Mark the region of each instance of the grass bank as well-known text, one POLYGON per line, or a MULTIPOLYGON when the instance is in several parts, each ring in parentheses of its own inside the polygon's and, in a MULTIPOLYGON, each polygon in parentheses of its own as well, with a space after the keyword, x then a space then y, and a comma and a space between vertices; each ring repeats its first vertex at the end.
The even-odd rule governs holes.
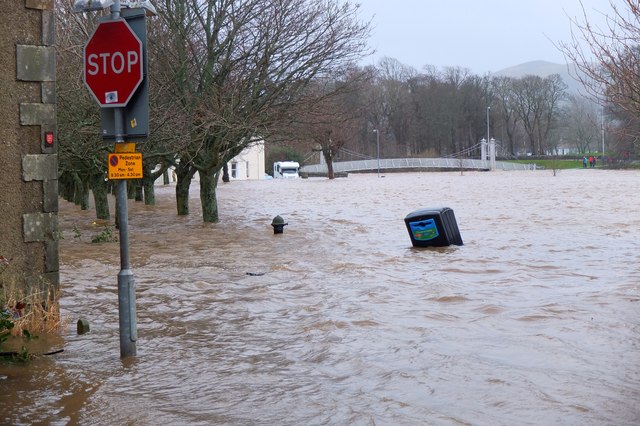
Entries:
MULTIPOLYGON (((525 164, 529 164, 534 163, 539 167, 543 167, 546 169, 572 169, 583 168, 582 159, 529 159, 527 160, 509 160, 508 162, 518 163, 525 164)), ((595 163, 597 168, 601 168, 602 164, 595 163)))

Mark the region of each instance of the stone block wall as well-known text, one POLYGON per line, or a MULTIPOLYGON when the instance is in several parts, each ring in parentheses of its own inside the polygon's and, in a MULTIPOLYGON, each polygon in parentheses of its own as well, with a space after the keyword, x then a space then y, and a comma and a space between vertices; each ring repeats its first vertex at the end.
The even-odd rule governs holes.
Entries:
POLYGON ((59 283, 58 240, 58 181, 56 115, 55 104, 56 64, 54 24, 54 0, 13 0, 5 4, 0 18, 0 106, 0 256, 11 260, 0 276, 0 282, 15 281, 26 289, 29 285, 45 283, 57 288, 59 283), (54 132, 54 146, 45 145, 46 132, 54 132))

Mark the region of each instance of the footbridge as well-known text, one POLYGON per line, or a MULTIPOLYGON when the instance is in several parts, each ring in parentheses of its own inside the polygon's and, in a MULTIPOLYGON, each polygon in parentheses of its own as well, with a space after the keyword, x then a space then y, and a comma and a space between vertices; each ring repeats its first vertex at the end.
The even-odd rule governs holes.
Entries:
MULTIPOLYGON (((339 161, 333 163, 334 172, 338 173, 361 172, 379 172, 427 170, 490 170, 494 169, 503 170, 536 170, 536 164, 526 164, 498 161, 464 158, 397 158, 395 159, 370 159, 351 161, 339 161)), ((304 165, 300 171, 311 175, 327 173, 327 164, 321 161, 321 164, 304 165)))

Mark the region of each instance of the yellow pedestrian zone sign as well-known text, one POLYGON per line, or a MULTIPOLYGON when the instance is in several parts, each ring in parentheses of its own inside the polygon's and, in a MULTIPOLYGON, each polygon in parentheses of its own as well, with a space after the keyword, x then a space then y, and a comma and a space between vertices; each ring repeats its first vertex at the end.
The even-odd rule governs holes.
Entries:
POLYGON ((110 180, 125 179, 140 179, 143 177, 142 160, 142 153, 137 153, 114 153, 108 155, 108 177, 110 180))

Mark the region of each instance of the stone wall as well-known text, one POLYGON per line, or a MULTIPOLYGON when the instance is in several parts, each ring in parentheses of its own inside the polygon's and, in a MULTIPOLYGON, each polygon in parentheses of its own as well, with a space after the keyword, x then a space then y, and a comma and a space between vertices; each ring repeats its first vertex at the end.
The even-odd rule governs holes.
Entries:
POLYGON ((0 283, 14 281, 24 288, 44 282, 57 288, 59 284, 58 240, 58 216, 57 144, 55 96, 54 0, 11 0, 4 5, 0 20, 0 121, 0 256, 11 260, 0 276, 0 283), (46 146, 45 141, 45 132, 54 132, 54 146, 46 146))

